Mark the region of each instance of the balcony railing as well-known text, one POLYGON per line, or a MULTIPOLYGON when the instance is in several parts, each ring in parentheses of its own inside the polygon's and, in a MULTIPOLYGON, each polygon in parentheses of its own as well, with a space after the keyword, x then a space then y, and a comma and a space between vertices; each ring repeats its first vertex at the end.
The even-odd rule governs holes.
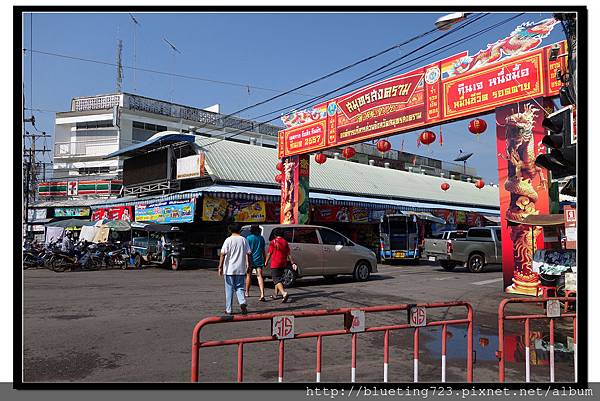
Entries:
POLYGON ((54 157, 60 158, 62 157, 66 158, 71 157, 100 157, 105 156, 119 149, 119 142, 115 138, 110 140, 102 140, 92 141, 88 140, 84 141, 66 142, 57 142, 54 146, 54 157))

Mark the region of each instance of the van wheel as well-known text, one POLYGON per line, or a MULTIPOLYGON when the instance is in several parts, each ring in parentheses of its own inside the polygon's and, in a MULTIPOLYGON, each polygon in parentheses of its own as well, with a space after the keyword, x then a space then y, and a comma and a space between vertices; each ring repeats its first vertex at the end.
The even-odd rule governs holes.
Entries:
POLYGON ((284 288, 288 288, 293 287, 296 281, 297 277, 296 273, 291 269, 289 268, 285 268, 283 272, 282 279, 282 283, 284 287, 284 288))
POLYGON ((356 266, 354 270, 353 276, 355 281, 360 281, 362 282, 368 280, 368 279, 370 275, 370 266, 368 262, 363 261, 359 261, 356 266))
POLYGON ((440 261, 440 265, 444 270, 449 271, 453 271, 456 266, 457 265, 453 262, 449 261, 440 261))
POLYGON ((480 254, 473 254, 469 257, 467 265, 468 270, 472 273, 478 273, 482 271, 485 265, 484 257, 480 254))

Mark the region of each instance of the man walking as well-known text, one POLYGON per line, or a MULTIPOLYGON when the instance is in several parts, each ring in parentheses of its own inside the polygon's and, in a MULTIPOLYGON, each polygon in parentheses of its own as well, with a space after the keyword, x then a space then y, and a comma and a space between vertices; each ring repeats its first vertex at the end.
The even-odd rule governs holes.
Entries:
POLYGON ((256 273, 260 292, 260 296, 259 301, 265 301, 264 286, 263 274, 262 274, 265 263, 265 241, 261 234, 261 228, 257 225, 252 225, 250 229, 250 235, 246 238, 249 246, 252 252, 252 267, 248 269, 246 277, 245 296, 248 297, 251 284, 252 269, 256 269, 256 273))
POLYGON ((249 268, 251 268, 251 251, 245 238, 240 235, 240 225, 233 223, 228 227, 231 234, 224 242, 221 251, 218 272, 220 276, 224 276, 225 286, 226 309, 225 312, 228 316, 232 314, 232 310, 233 294, 236 294, 243 315, 247 313, 247 305, 244 293, 244 279, 249 268))

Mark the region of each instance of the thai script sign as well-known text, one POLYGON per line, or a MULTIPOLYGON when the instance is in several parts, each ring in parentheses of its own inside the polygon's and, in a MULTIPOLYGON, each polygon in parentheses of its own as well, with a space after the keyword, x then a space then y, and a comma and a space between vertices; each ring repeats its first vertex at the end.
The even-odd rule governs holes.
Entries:
POLYGON ((54 208, 54 217, 84 217, 90 215, 90 207, 62 207, 60 208, 54 208))
POLYGON ((487 50, 470 57, 464 52, 401 75, 378 82, 318 105, 308 110, 296 111, 281 118, 287 128, 279 132, 278 146, 279 158, 314 152, 411 130, 490 111, 497 107, 537 97, 557 95, 562 83, 555 78, 559 69, 564 70, 564 57, 549 62, 549 51, 558 45, 560 53, 565 51, 566 43, 562 42, 542 48, 536 49, 555 24, 555 20, 545 20, 535 24, 529 23, 521 25, 511 36, 488 46, 487 50))
POLYGON ((161 224, 178 223, 193 223, 195 207, 195 199, 191 200, 173 201, 166 201, 148 204, 139 204, 135 206, 135 222, 153 222, 161 224))

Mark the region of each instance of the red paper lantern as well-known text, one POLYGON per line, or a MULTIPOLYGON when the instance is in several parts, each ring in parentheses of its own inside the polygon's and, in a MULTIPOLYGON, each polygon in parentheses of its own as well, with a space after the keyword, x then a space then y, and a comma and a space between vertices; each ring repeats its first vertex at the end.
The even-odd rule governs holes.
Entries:
POLYGON ((485 182, 481 179, 477 179, 479 180, 476 180, 475 185, 478 189, 480 189, 484 187, 485 186, 485 182))
POLYGON ((281 183, 283 180, 283 176, 282 174, 278 174, 275 176, 275 180, 277 183, 281 183))
POLYGON ((315 155, 315 161, 320 164, 326 163, 327 157, 326 155, 322 153, 319 153, 315 155))
POLYGON ((441 188, 443 191, 447 191, 450 187, 451 186, 447 183, 445 182, 441 184, 441 188))
POLYGON ((389 141, 385 140, 381 140, 377 142, 376 146, 379 151, 383 153, 384 153, 390 150, 391 148, 391 144, 389 141))
POLYGON ((435 141, 436 139, 436 134, 431 131, 427 130, 423 131, 420 135, 419 140, 422 144, 429 145, 435 141))
POLYGON ((469 124, 468 128, 471 133, 478 135, 484 132, 487 128, 487 124, 484 120, 477 118, 475 119, 470 121, 469 124))
POLYGON ((342 154, 346 159, 349 159, 353 157, 356 153, 355 149, 352 147, 348 147, 343 149, 342 154))
POLYGON ((277 163, 276 168, 278 171, 283 172, 284 168, 284 165, 281 161, 277 163))

